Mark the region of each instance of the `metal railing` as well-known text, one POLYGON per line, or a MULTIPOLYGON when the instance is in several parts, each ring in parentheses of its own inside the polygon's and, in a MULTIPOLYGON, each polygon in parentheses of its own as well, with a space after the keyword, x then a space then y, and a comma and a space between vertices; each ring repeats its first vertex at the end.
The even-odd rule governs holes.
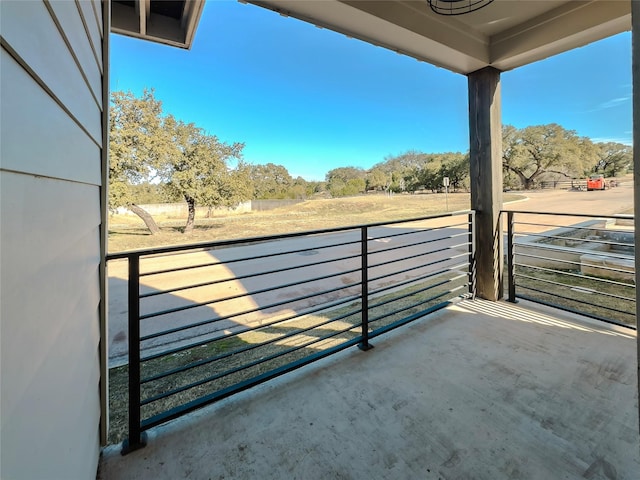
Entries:
POLYGON ((370 339, 448 305, 456 299, 475 295, 474 254, 474 212, 467 211, 401 221, 203 244, 145 250, 108 255, 109 268, 116 262, 128 261, 128 437, 123 446, 123 454, 144 446, 146 430, 351 346, 370 349, 370 339))
POLYGON ((635 301, 634 230, 633 216, 600 216, 519 211, 502 211, 507 224, 507 263, 508 300, 514 302, 518 298, 522 298, 629 328, 636 328, 635 301))

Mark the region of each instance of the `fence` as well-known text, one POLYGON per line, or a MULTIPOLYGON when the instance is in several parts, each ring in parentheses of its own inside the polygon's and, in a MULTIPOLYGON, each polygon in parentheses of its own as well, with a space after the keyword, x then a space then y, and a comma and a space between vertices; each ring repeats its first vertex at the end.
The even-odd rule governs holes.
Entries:
POLYGON ((475 287, 474 260, 474 212, 461 212, 410 220, 232 241, 215 242, 184 247, 171 247, 109 255, 107 261, 128 260, 128 344, 129 352, 128 377, 129 399, 128 438, 124 443, 123 454, 145 445, 145 430, 352 346, 369 349, 371 339, 450 304, 456 298, 473 296, 475 287))
POLYGON ((555 181, 543 181, 539 182, 539 187, 543 189, 586 189, 586 180, 557 180, 555 181))

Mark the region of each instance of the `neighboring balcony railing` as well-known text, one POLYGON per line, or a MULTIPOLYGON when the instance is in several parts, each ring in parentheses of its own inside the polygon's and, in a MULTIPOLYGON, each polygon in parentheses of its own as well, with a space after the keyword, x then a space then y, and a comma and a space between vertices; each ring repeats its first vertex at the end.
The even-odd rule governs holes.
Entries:
POLYGON ((467 211, 408 220, 257 238, 145 250, 108 255, 107 261, 128 260, 128 438, 124 443, 123 454, 144 446, 146 430, 356 344, 365 351, 372 347, 370 340, 388 331, 444 307, 456 299, 475 295, 474 248, 474 212, 467 211))
POLYGON ((634 251, 634 216, 602 216, 516 211, 502 211, 507 223, 507 269, 508 299, 514 303, 518 297, 630 328, 636 328, 635 276, 634 251))

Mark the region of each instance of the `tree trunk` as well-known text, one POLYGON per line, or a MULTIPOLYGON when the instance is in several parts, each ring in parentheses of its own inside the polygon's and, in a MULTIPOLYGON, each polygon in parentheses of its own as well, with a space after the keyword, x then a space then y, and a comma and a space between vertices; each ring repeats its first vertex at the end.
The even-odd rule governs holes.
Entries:
POLYGON ((184 234, 189 234, 193 231, 195 218, 195 199, 191 197, 185 196, 185 200, 187 201, 188 207, 188 213, 187 222, 184 230, 184 234))
POLYGON ((503 164, 503 168, 505 168, 510 171, 516 174, 521 183, 521 186, 526 189, 528 188, 529 180, 523 173, 523 172, 518 169, 511 167, 507 165, 503 164))
POLYGON ((134 204, 130 204, 127 208, 137 215, 142 219, 152 235, 160 233, 160 230, 156 223, 150 214, 140 207, 134 204))

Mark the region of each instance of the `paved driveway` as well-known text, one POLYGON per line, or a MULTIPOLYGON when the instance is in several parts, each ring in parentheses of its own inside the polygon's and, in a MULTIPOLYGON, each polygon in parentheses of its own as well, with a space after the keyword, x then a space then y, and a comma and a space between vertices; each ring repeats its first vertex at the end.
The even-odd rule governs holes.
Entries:
POLYGON ((613 215, 633 208, 633 185, 630 181, 621 184, 620 186, 602 191, 574 191, 558 189, 559 190, 548 189, 523 192, 529 200, 509 203, 503 207, 507 210, 521 210, 541 212, 568 213, 602 215, 613 215))

